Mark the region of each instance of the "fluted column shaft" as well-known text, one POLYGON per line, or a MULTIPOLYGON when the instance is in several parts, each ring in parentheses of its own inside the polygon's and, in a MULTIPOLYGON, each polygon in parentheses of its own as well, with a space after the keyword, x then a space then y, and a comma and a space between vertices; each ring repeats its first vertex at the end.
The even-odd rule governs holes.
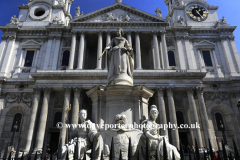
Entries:
POLYGON ((7 37, 2 37, 2 40, 0 46, 0 63, 2 60, 3 56, 6 45, 7 41, 7 37))
MULTIPOLYGON (((106 45, 107 47, 111 42, 111 32, 107 32, 106 45)), ((108 58, 107 60, 108 54, 105 54, 105 68, 107 71, 107 64, 108 58)))
POLYGON ((42 105, 40 117, 38 130, 37 135, 36 141, 35 150, 40 150, 42 149, 45 133, 46 126, 48 113, 48 108, 49 100, 52 89, 50 88, 45 88, 43 89, 44 93, 43 101, 42 105))
MULTIPOLYGON (((198 87, 197 90, 198 99, 199 105, 199 109, 202 121, 202 125, 201 126, 203 127, 205 139, 205 143, 209 148, 208 138, 209 138, 211 142, 211 133, 208 120, 208 117, 205 104, 203 94, 203 87, 198 87)), ((212 142, 211 144, 213 144, 212 142)))
POLYGON ((33 136, 34 128, 36 119, 36 115, 37 113, 38 107, 41 91, 41 89, 39 88, 34 88, 34 97, 33 101, 32 110, 31 114, 29 127, 27 137, 26 145, 25 147, 25 151, 29 151, 31 144, 33 136))
MULTIPOLYGON (((160 120, 160 124, 167 124, 166 112, 165 107, 164 96, 163 87, 162 89, 161 87, 157 89, 158 103, 159 116, 160 120)), ((168 131, 167 129, 165 130, 161 130, 161 134, 162 136, 164 135, 168 136, 168 131)))
POLYGON ((59 137, 62 141, 62 146, 65 145, 66 137, 66 123, 67 113, 65 111, 67 106, 69 107, 70 102, 71 88, 64 88, 65 92, 64 101, 62 115, 62 119, 63 127, 60 131, 60 137, 59 137))
POLYGON ((73 69, 74 61, 75 52, 76 46, 76 33, 72 33, 72 36, 71 49, 69 60, 68 69, 72 70, 73 69))
POLYGON ((154 65, 154 69, 161 69, 160 64, 159 50, 158 43, 157 33, 155 32, 153 33, 153 37, 154 51, 154 63, 155 61, 154 65))
POLYGON ((131 32, 130 30, 127 34, 127 40, 129 44, 130 47, 132 47, 132 40, 131 36, 131 32))
POLYGON ((56 43, 55 47, 53 60, 52 65, 52 70, 56 70, 57 69, 57 65, 59 53, 61 41, 61 37, 56 37, 55 40, 55 45, 56 43))
MULTIPOLYGON (((177 119, 176 114, 175 105, 173 97, 173 88, 169 88, 171 87, 167 88, 168 103, 169 107, 168 105, 169 109, 169 115, 171 124, 173 124, 177 125, 177 119)), ((178 149, 179 147, 179 137, 178 128, 174 129, 176 130, 171 130, 172 139, 173 145, 177 147, 178 149)))
POLYGON ((85 36, 84 32, 81 32, 80 42, 79 47, 78 62, 77 70, 78 69, 83 69, 83 62, 84 52, 84 48, 85 36))
POLYGON ((167 48, 165 36, 165 31, 163 31, 162 33, 161 31, 161 36, 162 48, 163 54, 162 52, 164 60, 165 61, 164 64, 164 69, 168 69, 169 68, 168 57, 167 48))
POLYGON ((71 123, 74 124, 78 124, 78 117, 80 101, 81 88, 76 88, 78 87, 74 88, 74 98, 72 112, 72 118, 71 123))
POLYGON ((142 69, 141 58, 141 52, 140 41, 139 32, 136 32, 135 35, 136 51, 136 68, 137 70, 141 70, 142 69))
MULTIPOLYGON (((187 92, 189 105, 191 120, 191 124, 195 124, 198 123, 199 125, 199 122, 197 110, 193 95, 193 88, 189 87, 191 88, 187 88, 187 92)), ((203 146, 202 140, 201 133, 199 128, 194 128, 193 130, 192 128, 194 135, 194 136, 197 140, 198 146, 203 146)))
POLYGON ((186 62, 185 61, 183 48, 182 39, 184 37, 179 37, 181 36, 177 37, 177 45, 178 53, 179 61, 180 69, 185 70, 186 70, 186 62))
POLYGON ((11 36, 10 35, 9 40, 6 52, 3 63, 2 62, 1 72, 5 72, 7 73, 10 69, 10 67, 9 67, 13 51, 13 49, 15 45, 15 41, 16 37, 15 36, 11 36))
POLYGON ((102 57, 99 61, 98 58, 101 56, 102 52, 102 33, 101 30, 98 34, 98 43, 97 58, 97 68, 95 69, 102 69, 102 57))
POLYGON ((47 48, 45 55, 44 62, 43 70, 48 70, 48 67, 51 53, 53 41, 53 37, 48 37, 47 48))

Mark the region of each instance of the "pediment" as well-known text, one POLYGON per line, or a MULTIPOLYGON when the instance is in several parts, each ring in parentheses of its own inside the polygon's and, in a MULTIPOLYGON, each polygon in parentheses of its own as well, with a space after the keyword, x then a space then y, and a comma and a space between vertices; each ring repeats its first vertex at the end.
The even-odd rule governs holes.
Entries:
POLYGON ((161 17, 159 17, 145 12, 134 8, 124 4, 120 3, 116 3, 112 5, 111 5, 87 14, 85 15, 81 15, 77 17, 70 21, 70 23, 79 22, 124 22, 130 22, 128 23, 135 22, 167 22, 161 17))
POLYGON ((41 47, 41 43, 38 42, 33 40, 29 40, 27 41, 22 43, 21 47, 23 48, 21 49, 40 49, 41 47))
POLYGON ((206 40, 202 41, 198 43, 195 45, 197 49, 215 49, 215 44, 206 40))

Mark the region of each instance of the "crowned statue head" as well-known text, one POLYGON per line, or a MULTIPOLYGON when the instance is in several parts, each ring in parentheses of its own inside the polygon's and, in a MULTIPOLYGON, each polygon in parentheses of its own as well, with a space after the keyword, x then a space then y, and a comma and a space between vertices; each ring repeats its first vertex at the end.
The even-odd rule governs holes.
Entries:
POLYGON ((79 111, 79 119, 82 121, 80 122, 84 122, 86 120, 87 116, 87 110, 83 109, 79 111))
POLYGON ((155 121, 157 118, 159 113, 157 109, 157 106, 155 105, 151 105, 150 113, 150 117, 155 121))
POLYGON ((117 35, 118 37, 122 37, 124 34, 123 29, 122 28, 118 28, 117 31, 117 35))

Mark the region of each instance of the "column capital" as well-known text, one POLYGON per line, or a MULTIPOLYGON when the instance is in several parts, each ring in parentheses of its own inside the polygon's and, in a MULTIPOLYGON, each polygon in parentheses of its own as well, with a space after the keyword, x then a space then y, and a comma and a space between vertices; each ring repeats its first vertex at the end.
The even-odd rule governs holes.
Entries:
POLYGON ((75 95, 76 94, 80 94, 82 89, 79 87, 75 87, 73 88, 74 94, 75 95))
POLYGON ((48 87, 44 87, 46 88, 42 88, 42 89, 44 93, 44 95, 49 95, 49 97, 52 92, 52 88, 48 87))
POLYGON ((70 87, 64 87, 65 94, 69 94, 67 95, 71 94, 71 92, 72 88, 70 87))
POLYGON ((71 32, 72 36, 76 35, 75 36, 77 35, 77 31, 73 31, 71 32))
POLYGON ((178 41, 183 39, 183 36, 176 36, 176 40, 178 40, 178 41))
POLYGON ((6 41, 8 38, 8 36, 1 36, 2 41, 6 41))
POLYGON ((103 31, 101 30, 99 30, 98 33, 98 35, 102 35, 103 31))
POLYGON ((134 31, 129 31, 131 30, 127 31, 127 35, 132 35, 130 34, 134 31))
POLYGON ((55 36, 56 41, 57 40, 61 40, 61 36, 55 36))
POLYGON ((168 94, 173 94, 174 87, 170 86, 168 87, 166 87, 167 93, 168 94))
POLYGON ((185 41, 189 40, 189 36, 183 36, 183 38, 185 41))
POLYGON ((135 31, 135 35, 139 35, 140 31, 135 31))
POLYGON ((9 40, 15 40, 16 38, 16 36, 9 36, 9 40))
POLYGON ((159 87, 155 89, 157 90, 155 91, 159 94, 157 95, 163 95, 164 93, 165 88, 163 87, 159 87))
POLYGON ((228 37, 230 41, 234 41, 235 40, 235 36, 228 36, 228 37))
POLYGON ((198 93, 203 94, 204 87, 200 86, 201 87, 196 87, 198 93))
POLYGON ((85 35, 86 31, 80 31, 80 35, 85 35))
POLYGON ((37 88, 33 88, 33 91, 34 95, 40 95, 41 91, 41 88, 35 87, 37 88))
POLYGON ((110 29, 109 31, 108 29, 106 32, 107 35, 110 35, 111 33, 110 29))
POLYGON ((154 35, 157 35, 158 33, 158 31, 152 31, 153 36, 154 35))
POLYGON ((194 90, 194 88, 192 87, 186 87, 186 90, 188 94, 193 94, 194 90))
POLYGON ((163 29, 161 32, 160 30, 161 35, 165 35, 166 33, 165 29, 164 31, 163 29))

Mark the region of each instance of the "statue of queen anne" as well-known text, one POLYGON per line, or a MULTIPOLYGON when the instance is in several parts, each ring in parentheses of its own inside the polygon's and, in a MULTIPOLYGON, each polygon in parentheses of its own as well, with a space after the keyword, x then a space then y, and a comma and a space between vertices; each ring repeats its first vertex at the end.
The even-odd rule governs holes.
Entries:
POLYGON ((124 33, 122 29, 123 28, 118 28, 117 31, 117 36, 119 36, 112 39, 110 44, 105 48, 105 52, 106 50, 108 54, 108 62, 107 60, 108 68, 108 84, 111 85, 119 84, 120 85, 133 85, 133 73, 134 65, 133 54, 133 50, 129 45, 128 41, 123 37, 124 33))

